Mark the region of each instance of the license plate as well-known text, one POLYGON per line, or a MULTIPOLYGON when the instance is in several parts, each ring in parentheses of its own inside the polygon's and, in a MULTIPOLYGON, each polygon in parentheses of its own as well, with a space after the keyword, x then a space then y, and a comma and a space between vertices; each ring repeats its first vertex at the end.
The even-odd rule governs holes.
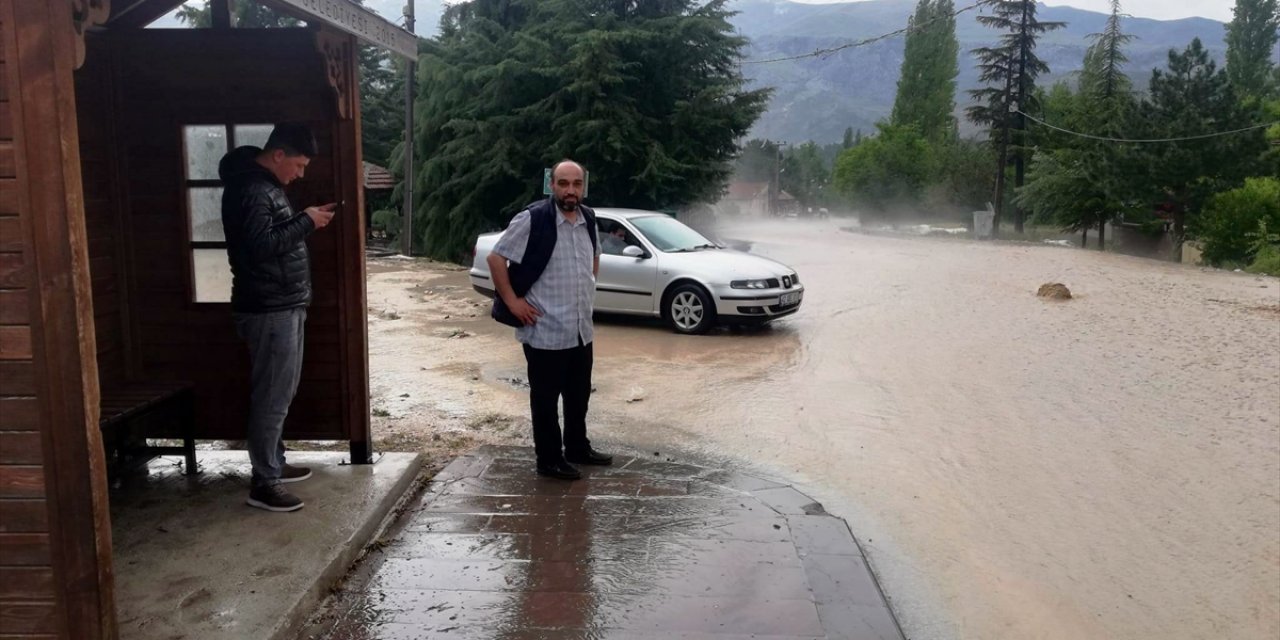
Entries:
POLYGON ((803 292, 793 292, 782 294, 779 299, 779 304, 784 306, 798 303, 801 301, 803 292))

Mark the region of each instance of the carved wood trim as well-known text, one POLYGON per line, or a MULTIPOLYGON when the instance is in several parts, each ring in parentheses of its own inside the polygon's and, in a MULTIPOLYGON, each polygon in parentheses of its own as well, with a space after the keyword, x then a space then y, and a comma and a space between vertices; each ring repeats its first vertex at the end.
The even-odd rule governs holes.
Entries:
POLYGON ((354 64, 353 36, 325 30, 316 32, 316 47, 323 57, 325 64, 326 80, 335 93, 339 118, 343 120, 350 120, 355 112, 355 102, 357 95, 354 64))
POLYGON ((105 24, 110 16, 110 0, 70 0, 72 8, 72 15, 73 27, 76 35, 75 42, 75 68, 79 69, 83 65, 85 58, 85 35, 91 27, 105 24))

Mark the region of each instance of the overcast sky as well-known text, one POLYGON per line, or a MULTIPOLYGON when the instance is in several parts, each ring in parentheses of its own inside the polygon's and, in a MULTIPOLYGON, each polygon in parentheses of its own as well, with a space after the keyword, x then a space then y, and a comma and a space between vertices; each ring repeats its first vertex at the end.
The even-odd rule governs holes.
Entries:
MULTIPOLYGON (((1122 11, 1127 14, 1139 17, 1167 20, 1197 16, 1210 18, 1225 22, 1231 19, 1234 0, 1121 0, 1122 11)), ((1110 13, 1110 0, 1050 0, 1043 3, 1052 6, 1070 6, 1103 13, 1110 13)), ((793 0, 799 2, 822 4, 837 2, 844 2, 850 0, 793 0)), ((965 0, 954 0, 957 7, 970 3, 965 0)))
MULTIPOLYGON (((1231 19, 1234 0, 1121 0, 1122 11, 1133 16, 1167 20, 1196 16, 1205 17, 1225 22, 1231 19)), ((397 22, 406 0, 366 0, 365 4, 387 18, 397 22)), ((1049 0, 1046 4, 1054 6, 1070 6, 1105 13, 1110 11, 1110 0, 1049 0)), ((429 15, 430 7, 439 5, 441 0, 415 0, 418 15, 429 15)), ((846 2, 850 0, 793 0, 800 2, 823 4, 834 2, 846 2)), ((954 0, 957 6, 967 4, 968 0, 954 0)))

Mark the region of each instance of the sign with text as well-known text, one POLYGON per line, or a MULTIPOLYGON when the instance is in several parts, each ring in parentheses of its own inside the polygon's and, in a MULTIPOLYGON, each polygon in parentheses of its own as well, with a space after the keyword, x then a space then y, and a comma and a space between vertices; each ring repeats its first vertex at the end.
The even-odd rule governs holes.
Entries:
POLYGON ((329 25, 356 36, 367 43, 385 48, 411 60, 417 60, 417 37, 371 11, 349 0, 274 0, 294 8, 329 25))

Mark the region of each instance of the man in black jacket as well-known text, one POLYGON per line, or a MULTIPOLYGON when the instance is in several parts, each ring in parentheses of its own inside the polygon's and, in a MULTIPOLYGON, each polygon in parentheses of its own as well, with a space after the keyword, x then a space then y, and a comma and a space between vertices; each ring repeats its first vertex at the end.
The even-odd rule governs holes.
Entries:
POLYGON ((222 219, 233 277, 232 310, 237 332, 248 344, 252 363, 250 412, 248 422, 248 444, 253 473, 248 505, 271 511, 294 511, 303 507, 303 502, 284 488, 282 484, 310 478, 310 469, 286 464, 282 434, 284 421, 299 383, 303 354, 304 325, 311 292, 309 257, 305 241, 308 235, 331 222, 336 204, 312 207, 296 214, 282 187, 303 176, 311 158, 317 155, 316 139, 305 125, 279 124, 274 128, 264 148, 245 146, 228 153, 220 162, 219 174, 224 184, 222 219))

